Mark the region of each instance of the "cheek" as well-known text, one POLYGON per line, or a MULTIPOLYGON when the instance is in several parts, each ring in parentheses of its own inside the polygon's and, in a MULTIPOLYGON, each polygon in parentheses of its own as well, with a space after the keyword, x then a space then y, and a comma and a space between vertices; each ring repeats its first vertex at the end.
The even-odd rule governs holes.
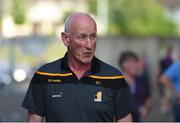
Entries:
POLYGON ((96 41, 93 41, 92 43, 92 47, 94 48, 95 51, 96 45, 96 41))
POLYGON ((84 44, 82 43, 74 42, 76 43, 72 43, 71 48, 72 46, 72 50, 77 51, 81 50, 84 46, 84 44))
POLYGON ((124 66, 126 72, 131 73, 129 74, 134 74, 135 72, 135 67, 131 65, 127 64, 124 66))
POLYGON ((93 46, 96 47, 96 42, 97 41, 93 42, 93 46))

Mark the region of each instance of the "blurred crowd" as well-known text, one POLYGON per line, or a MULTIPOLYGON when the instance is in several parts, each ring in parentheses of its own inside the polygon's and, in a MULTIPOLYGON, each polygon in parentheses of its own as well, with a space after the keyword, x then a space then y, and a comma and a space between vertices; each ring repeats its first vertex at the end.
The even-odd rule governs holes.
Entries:
MULTIPOLYGON (((150 113, 152 108, 154 108, 152 96, 152 89, 150 80, 149 67, 147 63, 149 63, 142 57, 141 57, 136 53, 132 51, 128 50, 121 52, 118 62, 119 66, 119 67, 123 72, 128 83, 132 94, 134 99, 135 104, 138 110, 137 112, 133 113, 133 117, 134 121, 143 121, 147 118, 150 113)), ((174 121, 180 121, 180 71, 179 73, 180 66, 180 62, 174 60, 172 56, 172 48, 168 48, 165 55, 159 59, 158 64, 159 70, 157 77, 157 84, 159 92, 160 98, 160 112, 163 114, 170 113, 168 112, 173 112, 173 115, 174 121)))
POLYGON ((178 60, 176 61, 175 62, 172 58, 172 50, 170 49, 169 48, 166 55, 160 62, 160 75, 159 79, 161 84, 160 83, 160 87, 159 85, 161 91, 162 105, 162 111, 165 113, 169 111, 170 107, 172 108, 173 113, 174 121, 179 122, 180 122, 180 70, 180 58, 178 55, 178 60))

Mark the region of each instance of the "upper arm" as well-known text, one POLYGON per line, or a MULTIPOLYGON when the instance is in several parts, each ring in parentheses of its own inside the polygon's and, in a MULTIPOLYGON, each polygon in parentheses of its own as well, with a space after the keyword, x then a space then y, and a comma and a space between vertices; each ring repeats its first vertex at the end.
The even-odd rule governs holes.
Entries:
POLYGON ((42 79, 41 76, 35 73, 31 81, 28 89, 26 95, 22 104, 22 107, 26 108, 27 110, 36 114, 43 117, 44 115, 45 117, 45 95, 46 97, 45 88, 45 83, 42 79))
POLYGON ((119 122, 132 122, 132 117, 131 113, 126 116, 116 121, 119 122))
POLYGON ((38 115, 31 112, 28 112, 28 122, 42 122, 43 121, 43 117, 38 115))
POLYGON ((121 86, 119 89, 115 89, 114 92, 114 104, 115 120, 118 121, 120 119, 124 120, 128 120, 128 118, 131 118, 132 121, 132 119, 131 113, 136 111, 136 106, 134 104, 133 98, 130 92, 130 90, 126 82, 125 79, 121 79, 120 83, 119 81, 120 84, 125 83, 126 83, 126 85, 125 86, 121 86))
POLYGON ((165 85, 168 85, 166 84, 170 82, 170 81, 168 77, 169 76, 163 75, 160 77, 160 82, 165 85))
POLYGON ((160 79, 161 83, 166 87, 164 88, 174 93, 176 93, 175 90, 175 88, 172 83, 173 77, 172 75, 170 78, 170 75, 165 74, 161 76, 160 79))

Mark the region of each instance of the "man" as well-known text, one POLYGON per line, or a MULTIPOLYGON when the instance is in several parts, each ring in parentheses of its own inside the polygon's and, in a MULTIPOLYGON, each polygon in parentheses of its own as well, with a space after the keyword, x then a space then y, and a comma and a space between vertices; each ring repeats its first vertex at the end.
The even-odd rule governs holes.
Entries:
POLYGON ((132 116, 133 116, 133 121, 137 121, 135 122, 141 121, 146 118, 149 113, 150 109, 151 109, 151 105, 150 92, 149 83, 147 75, 144 75, 147 73, 144 73, 144 66, 141 59, 139 58, 137 54, 131 51, 125 51, 121 53, 119 60, 119 65, 121 69, 122 69, 125 74, 125 78, 126 78, 128 85, 129 83, 130 90, 133 96, 134 101, 138 109, 138 112, 134 112, 132 116))
POLYGON ((45 116, 46 121, 114 121, 114 119, 117 121, 132 121, 131 114, 135 109, 133 105, 129 89, 127 85, 121 72, 109 65, 101 61, 94 56, 96 44, 97 36, 96 24, 93 18, 87 14, 83 13, 74 13, 66 19, 65 26, 65 31, 61 33, 61 37, 64 44, 67 48, 67 52, 64 57, 53 62, 45 65, 40 68, 34 75, 31 82, 22 106, 29 110, 28 121, 42 121, 45 116))
POLYGON ((170 111, 170 102, 169 98, 170 98, 166 93, 164 89, 164 88, 163 84, 159 81, 159 79, 164 73, 173 62, 172 53, 172 49, 171 47, 167 49, 166 54, 165 56, 160 59, 159 64, 159 69, 158 80, 158 84, 160 95, 161 100, 160 103, 161 101, 160 108, 162 113, 168 113, 166 112, 170 111))
POLYGON ((180 122, 180 61, 176 61, 178 62, 173 63, 164 73, 161 77, 160 80, 164 85, 166 89, 166 91, 170 92, 171 96, 173 99, 174 100, 173 107, 174 118, 175 122, 180 122))

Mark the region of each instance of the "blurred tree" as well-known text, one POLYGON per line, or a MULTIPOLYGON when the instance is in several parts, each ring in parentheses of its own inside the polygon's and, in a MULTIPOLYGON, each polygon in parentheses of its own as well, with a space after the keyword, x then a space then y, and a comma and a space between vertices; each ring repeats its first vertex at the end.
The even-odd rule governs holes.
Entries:
POLYGON ((2 31, 2 22, 3 10, 3 4, 2 0, 0 0, 0 35, 2 31))
POLYGON ((13 19, 16 25, 17 24, 23 24, 25 22, 26 18, 26 8, 27 0, 12 0, 12 13, 13 19))
POLYGON ((97 0, 88 0, 89 4, 89 11, 94 14, 97 14, 97 0))
POLYGON ((2 29, 2 15, 0 13, 0 35, 1 37, 2 29))
MULTIPOLYGON (((113 2, 109 2, 109 34, 112 35, 116 35, 137 36, 152 36, 167 37, 176 36, 177 34, 177 28, 175 22, 174 22, 169 18, 165 15, 165 12, 163 8, 154 0, 113 0, 113 2)), ((94 13, 95 14, 97 13, 94 8, 96 2, 93 4, 89 4, 90 6, 90 12, 94 13)), ((88 0, 90 1, 97 1, 95 0, 88 0)), ((106 8, 101 8, 104 9, 106 8)))

